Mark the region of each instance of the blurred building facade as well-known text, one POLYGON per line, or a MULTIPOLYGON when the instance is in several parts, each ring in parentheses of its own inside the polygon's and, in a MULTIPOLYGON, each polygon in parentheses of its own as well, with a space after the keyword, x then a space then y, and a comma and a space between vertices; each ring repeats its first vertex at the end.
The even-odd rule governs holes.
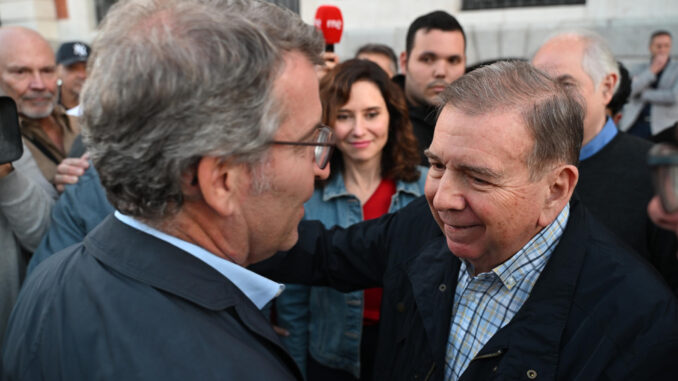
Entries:
MULTIPOLYGON (((592 29, 608 39, 616 55, 630 67, 646 61, 648 57, 648 37, 653 30, 666 29, 678 37, 678 0, 424 0, 268 0, 299 12, 305 21, 312 23, 317 6, 328 4, 341 8, 344 20, 344 33, 341 42, 334 47, 342 59, 350 58, 358 47, 367 42, 380 42, 392 46, 398 53, 404 50, 406 29, 416 16, 435 10, 441 9, 457 16, 467 32, 467 51, 469 64, 501 57, 529 57, 547 36, 559 31, 571 29, 592 29)), ((37 30, 56 46, 63 41, 79 39, 90 42, 96 33, 96 27, 107 10, 116 0, 0 0, 0 24, 5 25, 23 25, 37 30)))

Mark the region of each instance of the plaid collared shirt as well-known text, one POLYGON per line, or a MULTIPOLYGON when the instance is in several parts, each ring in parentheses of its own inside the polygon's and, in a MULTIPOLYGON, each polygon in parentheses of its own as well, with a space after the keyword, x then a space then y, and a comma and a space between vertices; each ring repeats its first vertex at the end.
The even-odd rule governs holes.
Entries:
POLYGON ((535 236, 511 258, 491 271, 473 276, 468 265, 463 260, 460 268, 452 313, 452 322, 447 346, 445 376, 445 381, 457 381, 470 362, 495 333, 509 322, 527 299, 534 285, 545 266, 562 235, 569 216, 569 203, 553 222, 535 236))

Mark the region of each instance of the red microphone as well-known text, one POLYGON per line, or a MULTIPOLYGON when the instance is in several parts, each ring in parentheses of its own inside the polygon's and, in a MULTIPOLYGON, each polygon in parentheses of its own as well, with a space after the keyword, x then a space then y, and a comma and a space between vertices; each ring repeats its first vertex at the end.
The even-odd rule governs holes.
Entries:
POLYGON ((321 30, 325 40, 327 52, 334 52, 334 44, 339 43, 340 41, 343 30, 343 18, 340 10, 338 7, 330 5, 323 5, 318 7, 315 16, 314 23, 315 27, 321 30))

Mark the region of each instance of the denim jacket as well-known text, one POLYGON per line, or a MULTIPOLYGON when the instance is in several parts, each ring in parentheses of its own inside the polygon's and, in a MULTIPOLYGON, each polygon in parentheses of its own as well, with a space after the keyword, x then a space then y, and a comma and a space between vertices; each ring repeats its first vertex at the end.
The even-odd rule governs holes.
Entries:
MULTIPOLYGON (((345 370, 358 378, 360 374, 360 349, 363 315, 363 291, 344 293, 325 287, 313 287, 302 285, 287 285, 285 290, 276 301, 278 325, 289 331, 290 335, 281 339, 305 375, 307 354, 310 353, 316 361, 329 367, 345 370)), ((337 226, 345 227, 363 220, 362 207, 358 198, 347 192, 342 174, 338 173, 322 188, 316 189, 310 200, 305 203, 305 220, 319 220, 327 227, 337 226)), ((428 168, 418 167, 420 174, 418 181, 409 183, 398 181, 388 212, 393 212, 403 207, 424 193, 424 185, 428 168)))

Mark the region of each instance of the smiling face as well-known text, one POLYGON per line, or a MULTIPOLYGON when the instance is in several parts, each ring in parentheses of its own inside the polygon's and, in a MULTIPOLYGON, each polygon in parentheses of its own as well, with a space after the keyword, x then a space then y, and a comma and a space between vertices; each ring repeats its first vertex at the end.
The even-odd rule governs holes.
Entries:
POLYGON ((339 108, 333 128, 338 141, 337 146, 343 156, 344 163, 348 165, 369 162, 380 164, 382 152, 388 140, 389 114, 385 101, 379 89, 372 81, 358 81, 352 85, 348 102, 339 108))
POLYGON ((405 52, 401 54, 401 68, 406 77, 405 84, 405 95, 410 103, 416 105, 436 105, 440 104, 439 94, 443 91, 445 87, 464 74, 465 70, 465 52, 464 37, 460 31, 445 31, 434 29, 428 31, 421 29, 416 32, 412 49, 409 55, 405 52))
POLYGON ((533 146, 533 141, 518 113, 514 111, 500 110, 488 115, 469 116, 447 105, 441 113, 436 126, 432 143, 427 153, 431 164, 425 188, 425 194, 433 215, 446 237, 448 247, 454 255, 473 265, 476 273, 488 271, 510 258, 546 225, 544 214, 547 193, 549 186, 545 176, 535 181, 530 181, 530 172, 526 163, 527 157, 533 146))

